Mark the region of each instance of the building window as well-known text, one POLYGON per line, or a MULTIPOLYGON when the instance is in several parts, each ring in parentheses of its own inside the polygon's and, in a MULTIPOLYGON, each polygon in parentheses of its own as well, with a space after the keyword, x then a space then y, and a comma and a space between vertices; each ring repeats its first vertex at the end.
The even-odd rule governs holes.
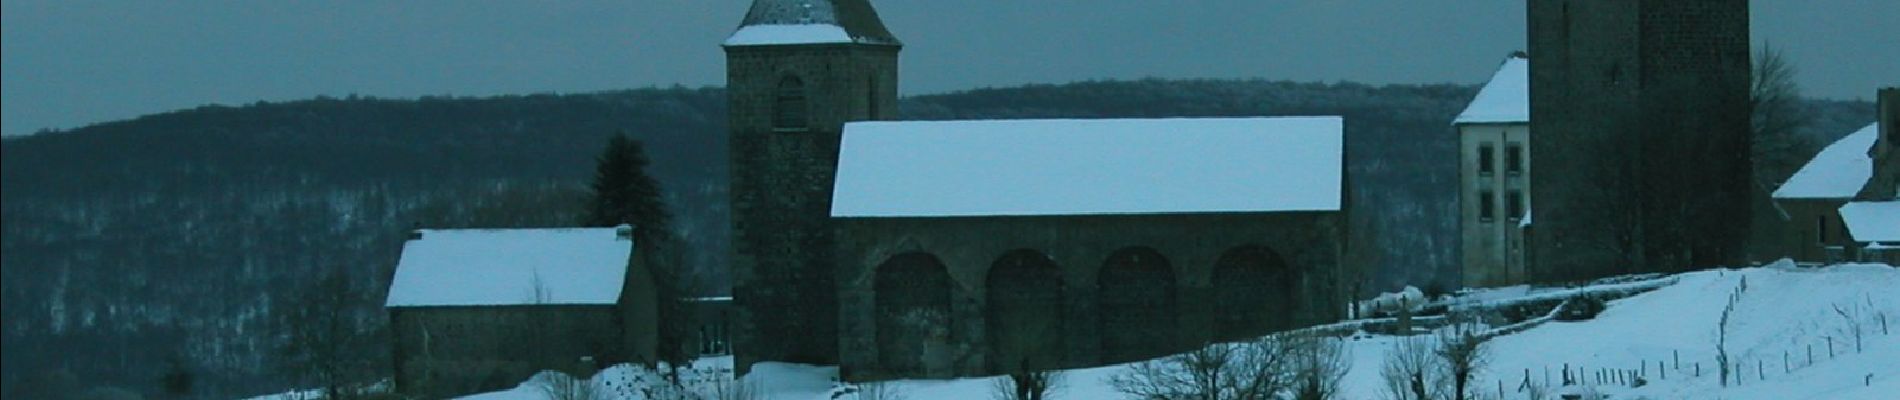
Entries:
POLYGON ((1524 206, 1522 202, 1523 196, 1519 190, 1508 190, 1505 200, 1507 211, 1506 218, 1512 221, 1518 221, 1523 217, 1524 211, 1524 206))
POLYGON ((1494 192, 1489 190, 1484 190, 1479 192, 1479 219, 1483 222, 1490 222, 1494 220, 1495 208, 1494 192))
POLYGON ((1824 245, 1828 243, 1828 237, 1827 220, 1825 216, 1816 216, 1816 243, 1824 245))
POLYGON ((787 76, 780 81, 777 88, 773 112, 773 127, 778 130, 805 130, 808 126, 808 104, 804 85, 802 81, 795 77, 787 76))
POLYGON ((867 119, 874 120, 879 119, 879 101, 877 80, 874 76, 867 80, 867 106, 868 112, 867 119))
POLYGON ((1507 146, 1506 155, 1507 170, 1508 174, 1515 176, 1520 175, 1524 168, 1524 164, 1523 149, 1522 145, 1516 143, 1512 143, 1507 146))
POLYGON ((1488 143, 1480 145, 1479 151, 1478 166, 1478 171, 1481 176, 1488 176, 1492 174, 1494 170, 1494 147, 1488 143))

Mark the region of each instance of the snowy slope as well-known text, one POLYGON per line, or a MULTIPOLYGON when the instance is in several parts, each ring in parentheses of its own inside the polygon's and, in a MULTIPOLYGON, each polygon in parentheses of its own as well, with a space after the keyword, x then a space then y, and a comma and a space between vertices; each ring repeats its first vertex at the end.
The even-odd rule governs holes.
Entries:
MULTIPOLYGON (((1889 320, 1900 319, 1900 271, 1886 265, 1843 265, 1817 269, 1797 269, 1785 261, 1768 267, 1694 272, 1673 276, 1675 284, 1611 303, 1596 319, 1578 322, 1552 322, 1519 333, 1497 337, 1488 343, 1491 362, 1475 383, 1495 398, 1497 385, 1504 383, 1506 399, 1527 399, 1528 394, 1514 390, 1528 369, 1534 382, 1542 385, 1544 368, 1549 366, 1554 382, 1565 363, 1578 369, 1635 368, 1644 363, 1649 384, 1639 388, 1604 384, 1589 389, 1621 399, 1892 399, 1900 390, 1900 331, 1881 336, 1874 314, 1883 311, 1889 320), (1731 315, 1729 352, 1746 367, 1740 387, 1720 387, 1713 366, 1716 330, 1723 308, 1746 280, 1731 315), (1856 353, 1835 306, 1856 315, 1863 324, 1863 351, 1856 353), (1808 364, 1804 352, 1809 344, 1815 348, 1815 362, 1808 364), (1835 337, 1834 356, 1827 355, 1826 336, 1835 337), (1783 372, 1782 352, 1790 354, 1790 372, 1783 372), (1669 368, 1666 379, 1654 364, 1660 360, 1669 368), (1702 374, 1695 377, 1694 363, 1701 363, 1702 374), (1679 354, 1682 367, 1676 370, 1673 357, 1679 354)), ((859 398, 850 393, 865 389, 836 383, 837 368, 762 362, 745 379, 777 400, 849 400, 859 398)), ((1360 334, 1350 339, 1347 347, 1352 366, 1343 383, 1342 399, 1386 399, 1379 370, 1387 351, 1400 338, 1360 334)), ((883 390, 910 400, 991 398, 993 377, 950 380, 910 380, 881 383, 883 390)), ((1066 371, 1055 399, 1125 399, 1106 383, 1110 376, 1128 370, 1124 365, 1066 371)), ((1513 289, 1483 292, 1465 302, 1492 302, 1522 300, 1564 292, 1513 289), (1522 293, 1511 299, 1506 293, 1522 293)), ((540 399, 536 391, 521 389, 472 397, 487 400, 540 399)), ((1642 284, 1620 283, 1601 288, 1642 284)))

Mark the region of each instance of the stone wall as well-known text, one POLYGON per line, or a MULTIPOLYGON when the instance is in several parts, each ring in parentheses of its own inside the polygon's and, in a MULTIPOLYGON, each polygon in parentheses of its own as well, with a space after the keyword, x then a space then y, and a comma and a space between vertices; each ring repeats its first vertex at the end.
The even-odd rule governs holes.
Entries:
POLYGON ((511 388, 541 370, 557 370, 575 374, 584 374, 602 366, 629 361, 616 307, 611 305, 536 305, 530 306, 456 307, 402 307, 389 309, 394 350, 395 383, 400 392, 426 398, 442 398, 511 388))
POLYGON ((829 209, 842 125, 847 121, 894 119, 897 114, 897 46, 834 44, 727 47, 728 92, 730 109, 733 228, 733 289, 736 305, 732 331, 738 367, 742 373, 754 362, 767 360, 818 363, 837 363, 836 319, 837 311, 831 253, 834 249, 829 209), (786 77, 795 77, 804 83, 808 122, 805 129, 774 129, 773 121, 779 84, 786 77))
POLYGON ((979 376, 1048 363, 1070 368, 1093 366, 1181 352, 1212 340, 1245 337, 1342 318, 1344 300, 1339 270, 1345 218, 1337 212, 1029 217, 859 218, 839 219, 838 287, 842 375, 852 380, 904 377, 979 376), (942 332, 885 332, 892 310, 935 310, 948 309, 948 316, 929 315, 942 332), (904 293, 884 293, 893 286, 887 273, 904 275, 904 293), (1009 348, 1043 348, 1045 354, 1007 354, 1009 348), (1013 304, 1010 308, 989 307, 990 302, 1013 304), (1059 330, 1054 336, 1035 333, 1047 329, 1059 330), (886 365, 890 360, 918 364, 886 365), (886 356, 892 349, 906 354, 886 356))
POLYGON ((1900 194, 1900 126, 1895 125, 1900 122, 1900 88, 1881 88, 1877 93, 1878 110, 1879 138, 1870 152, 1874 162, 1874 168, 1871 178, 1856 198, 1860 200, 1873 201, 1895 200, 1900 194))
POLYGON ((1542 280, 1580 279, 1634 269, 1667 270, 1740 263, 1745 253, 1751 179, 1748 162, 1748 8, 1745 0, 1677 1, 1655 0, 1532 0, 1528 6, 1532 129, 1538 136, 1532 145, 1532 197, 1538 202, 1537 233, 1530 242, 1542 280), (1634 248, 1618 244, 1625 228, 1639 226, 1648 233, 1634 248), (1627 221, 1599 214, 1640 208, 1642 219, 1627 221), (1636 267, 1623 258, 1632 254, 1643 254, 1636 267), (1625 163, 1634 167, 1605 167, 1613 163, 1625 163))

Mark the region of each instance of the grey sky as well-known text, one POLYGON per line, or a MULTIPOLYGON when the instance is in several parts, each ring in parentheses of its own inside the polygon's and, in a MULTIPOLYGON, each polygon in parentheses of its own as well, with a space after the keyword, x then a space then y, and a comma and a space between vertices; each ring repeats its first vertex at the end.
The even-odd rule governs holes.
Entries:
MULTIPOLYGON (((750 0, 495 1, 489 0, 347 1, 142 1, 8 0, 0 3, 0 133, 23 134, 43 128, 66 128, 211 103, 236 104, 352 94, 398 97, 592 91, 647 86, 723 84, 723 56, 717 45, 742 17, 750 0)), ((1479 82, 1510 51, 1524 47, 1523 0, 1410 1, 1404 0, 1258 0, 1161 2, 1150 0, 874 0, 887 24, 907 45, 902 58, 902 92, 915 94, 1027 83, 1057 83, 1098 78, 1184 77, 1350 80, 1374 83, 1479 82)), ((1900 13, 1900 0, 1755 0, 1753 38, 1783 47, 1798 68, 1807 95, 1832 98, 1870 98, 1874 86, 1900 83, 1900 26, 1890 19, 1900 13)))

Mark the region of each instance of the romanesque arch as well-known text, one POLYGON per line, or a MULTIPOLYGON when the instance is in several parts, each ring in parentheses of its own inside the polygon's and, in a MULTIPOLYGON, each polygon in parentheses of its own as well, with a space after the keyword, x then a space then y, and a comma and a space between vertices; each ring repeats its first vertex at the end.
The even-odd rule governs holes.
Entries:
POLYGON ((887 372, 904 376, 918 376, 926 372, 926 360, 936 359, 949 349, 951 321, 951 282, 944 265, 933 254, 913 252, 895 255, 877 267, 875 279, 875 300, 876 336, 880 366, 887 372))
POLYGON ((986 323, 992 371, 998 373, 1057 368, 1062 360, 1065 334, 1064 305, 1065 294, 1061 270, 1047 255, 1035 250, 1019 249, 1005 253, 995 260, 988 272, 986 282, 986 323))
POLYGON ((1098 299, 1103 363, 1118 363, 1160 356, 1174 349, 1177 311, 1175 304, 1176 281, 1171 265, 1157 250, 1145 247, 1127 247, 1114 252, 1107 258, 1098 276, 1098 299))
POLYGON ((806 129, 809 125, 808 115, 809 109, 804 81, 795 76, 784 76, 777 84, 774 96, 773 111, 773 129, 792 129, 799 130, 806 129))
POLYGON ((1266 246, 1246 245, 1228 249, 1217 260, 1213 270, 1214 304, 1220 305, 1215 315, 1217 339, 1232 340, 1259 336, 1276 329, 1284 329, 1290 327, 1297 294, 1297 273, 1275 252, 1266 246))

